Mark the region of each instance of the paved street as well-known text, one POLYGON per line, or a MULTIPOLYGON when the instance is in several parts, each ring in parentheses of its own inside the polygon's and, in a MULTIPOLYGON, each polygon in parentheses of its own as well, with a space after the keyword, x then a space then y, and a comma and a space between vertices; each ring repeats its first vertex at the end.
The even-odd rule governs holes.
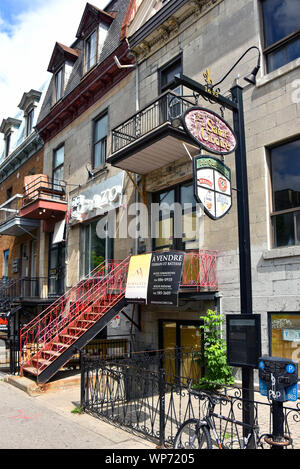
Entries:
POLYGON ((129 433, 85 414, 74 414, 70 412, 78 405, 79 387, 66 391, 48 393, 35 397, 31 396, 0 379, 0 425, 1 449, 136 449, 146 449, 155 448, 155 445, 129 433))

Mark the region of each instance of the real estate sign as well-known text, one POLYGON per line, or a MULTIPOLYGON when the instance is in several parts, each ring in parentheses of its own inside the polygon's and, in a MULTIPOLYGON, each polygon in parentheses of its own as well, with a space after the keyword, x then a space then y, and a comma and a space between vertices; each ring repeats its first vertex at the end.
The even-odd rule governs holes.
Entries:
POLYGON ((170 305, 178 305, 178 295, 184 260, 185 252, 170 251, 166 252, 154 253, 132 256, 129 265, 125 297, 130 303, 136 303, 170 305))
POLYGON ((149 278, 147 304, 173 305, 178 306, 178 295, 182 272, 183 265, 185 254, 184 252, 170 252, 152 253, 149 278))

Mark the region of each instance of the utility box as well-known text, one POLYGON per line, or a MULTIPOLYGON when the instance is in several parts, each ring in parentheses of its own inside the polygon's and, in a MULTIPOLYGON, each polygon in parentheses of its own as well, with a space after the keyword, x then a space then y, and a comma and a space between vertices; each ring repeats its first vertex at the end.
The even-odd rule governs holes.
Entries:
POLYGON ((230 366, 246 367, 257 368, 259 358, 261 355, 261 318, 259 314, 230 314, 226 316, 226 328, 227 350, 227 361, 230 366))
POLYGON ((298 400, 298 364, 291 360, 285 358, 277 357, 264 356, 259 359, 259 391, 261 395, 266 396, 271 400, 279 402, 294 401, 298 400))

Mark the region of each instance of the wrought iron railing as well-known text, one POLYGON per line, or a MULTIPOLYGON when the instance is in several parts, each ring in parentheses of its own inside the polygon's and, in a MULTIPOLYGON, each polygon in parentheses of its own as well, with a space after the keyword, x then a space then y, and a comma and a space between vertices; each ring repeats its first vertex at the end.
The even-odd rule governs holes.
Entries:
MULTIPOLYGON (((104 360, 99 357, 81 356, 81 406, 84 411, 135 432, 139 432, 151 440, 158 441, 160 445, 172 446, 178 428, 186 420, 190 418, 202 418, 206 413, 207 400, 200 400, 194 395, 189 393, 187 387, 191 377, 196 384, 201 374, 201 370, 197 363, 198 353, 197 349, 175 349, 177 350, 149 351, 132 355, 126 358, 117 358, 104 360), (189 363, 188 367, 182 369, 183 376, 174 373, 174 367, 170 366, 175 360, 189 363)), ((242 422, 242 414, 244 405, 242 388, 236 387, 223 387, 217 394, 223 397, 215 409, 217 413, 228 418, 242 422)), ((300 449, 300 404, 298 400, 296 403, 284 403, 284 433, 292 439, 292 444, 287 448, 300 449)), ((259 425, 259 434, 272 433, 272 405, 266 398, 255 392, 255 400, 245 403, 254 408, 255 424, 259 425)), ((240 449, 243 441, 243 426, 217 418, 215 422, 220 439, 226 448, 240 449)))
POLYGON ((112 153, 116 152, 165 123, 168 122, 182 114, 185 110, 193 105, 190 101, 177 95, 177 94, 169 90, 168 90, 124 122, 112 130, 112 153))
POLYGON ((36 177, 32 176, 34 178, 26 184, 25 184, 23 196, 23 206, 24 206, 39 198, 48 199, 55 199, 61 201, 65 201, 65 188, 59 181, 55 179, 51 179, 46 175, 37 175, 36 177))

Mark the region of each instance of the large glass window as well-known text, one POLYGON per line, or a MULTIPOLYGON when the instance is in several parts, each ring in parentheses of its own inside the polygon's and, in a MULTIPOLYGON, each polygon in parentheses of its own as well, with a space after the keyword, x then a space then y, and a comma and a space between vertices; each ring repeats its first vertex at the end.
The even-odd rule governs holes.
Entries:
POLYGON ((273 241, 274 247, 286 246, 300 244, 300 139, 281 145, 270 150, 271 175, 272 181, 272 212, 271 216, 273 231, 273 241))
POLYGON ((268 73, 299 57, 300 55, 300 9, 298 0, 262 0, 262 10, 264 29, 264 51, 266 58, 268 73))
POLYGON ((300 313, 272 313, 270 316, 270 351, 272 356, 276 356, 293 360, 299 364, 298 368, 300 373, 300 313))
POLYGON ((106 114, 94 121, 94 142, 93 149, 94 147, 93 158, 93 167, 96 168, 102 164, 104 164, 106 159, 107 138, 108 120, 108 114, 106 114))

